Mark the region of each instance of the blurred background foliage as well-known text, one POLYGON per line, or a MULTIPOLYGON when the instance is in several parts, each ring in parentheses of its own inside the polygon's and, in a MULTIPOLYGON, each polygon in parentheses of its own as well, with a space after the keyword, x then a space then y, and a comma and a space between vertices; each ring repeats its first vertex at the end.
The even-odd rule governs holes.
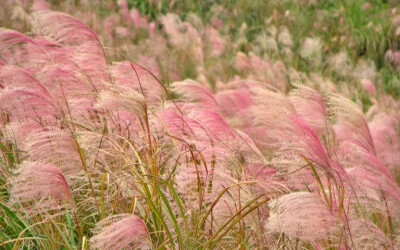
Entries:
MULTIPOLYGON (((190 0, 127 0, 129 9, 136 9, 151 22, 157 23, 157 29, 162 30, 162 24, 157 21, 168 13, 178 14, 182 21, 186 21, 193 15, 199 18, 204 26, 209 24, 216 16, 223 25, 219 30, 220 34, 234 45, 226 44, 226 51, 232 53, 224 53, 218 63, 222 63, 223 59, 232 60, 238 51, 246 53, 252 52, 261 57, 266 54, 273 60, 282 60, 287 67, 292 67, 298 71, 307 73, 316 72, 324 76, 331 78, 333 82, 346 81, 351 80, 338 75, 330 66, 329 57, 340 52, 346 52, 351 64, 356 65, 361 60, 371 61, 379 74, 379 79, 375 84, 388 93, 396 97, 400 97, 400 77, 398 64, 400 59, 387 60, 388 51, 397 52, 399 47, 400 19, 396 20, 399 2, 395 0, 294 0, 233 0, 229 1, 215 0, 194 1, 190 0), (282 28, 287 29, 293 44, 290 48, 292 52, 289 56, 278 42, 279 51, 275 54, 263 48, 263 37, 270 36, 272 26, 278 31, 282 28), (301 55, 301 45, 307 37, 320 39, 321 49, 318 54, 320 62, 316 67, 301 55)), ((51 8, 62 11, 66 11, 74 15, 80 9, 89 8, 97 13, 103 20, 121 9, 118 0, 98 0, 89 2, 81 0, 62 1, 56 0, 51 2, 51 8)), ((180 73, 183 78, 195 78, 199 75, 193 69, 194 63, 187 59, 185 67, 180 73)), ((228 80, 237 73, 235 68, 225 64, 226 68, 221 80, 228 80)), ((8 27, 13 27, 12 20, 7 20, 7 16, 0 17, 0 25, 8 27)), ((148 38, 146 33, 134 35, 132 42, 138 44, 142 37, 148 38)), ((206 58, 206 64, 214 67, 216 62, 211 62, 206 58)), ((164 78, 166 83, 171 79, 164 78)))
MULTIPOLYGON (((247 41, 240 49, 244 52, 248 52, 258 45, 254 42, 259 34, 267 31, 270 24, 288 27, 294 43, 294 58, 289 63, 299 71, 310 72, 309 65, 302 60, 298 51, 303 38, 316 36, 321 38, 323 43, 323 54, 337 53, 345 48, 353 63, 357 63, 360 58, 367 58, 374 62, 381 76, 386 91, 398 97, 400 96, 399 71, 389 63, 385 62, 385 53, 389 50, 397 50, 400 44, 398 37, 395 33, 391 16, 394 9, 399 3, 395 1, 374 0, 370 1, 354 0, 284 0, 280 1, 250 0, 215 1, 211 0, 195 1, 188 0, 176 1, 163 0, 159 1, 128 0, 129 7, 138 9, 141 14, 148 16, 154 21, 161 16, 171 12, 176 13, 184 20, 192 13, 200 17, 203 23, 208 23, 214 14, 218 12, 218 16, 225 25, 221 32, 235 40, 242 35, 242 30, 238 27, 246 26, 244 34, 247 41), (269 21, 265 19, 274 17, 269 21)), ((109 15, 108 11, 103 7, 106 1, 101 1, 99 8, 99 14, 105 16, 109 15)), ((326 67, 323 67, 319 70, 324 71, 326 67)))

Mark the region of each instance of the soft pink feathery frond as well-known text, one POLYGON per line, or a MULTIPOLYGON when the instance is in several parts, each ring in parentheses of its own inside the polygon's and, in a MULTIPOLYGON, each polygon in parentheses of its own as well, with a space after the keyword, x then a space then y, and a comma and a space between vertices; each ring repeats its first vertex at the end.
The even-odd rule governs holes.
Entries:
POLYGON ((50 210, 57 209, 74 204, 73 196, 66 179, 60 169, 51 164, 39 162, 32 162, 26 161, 20 165, 15 178, 11 180, 12 186, 11 193, 11 197, 21 202, 34 202, 32 206, 27 210, 33 212, 44 212, 50 210))
POLYGON ((375 153, 375 148, 369 131, 370 131, 364 117, 361 112, 357 110, 354 104, 341 97, 335 97, 335 101, 330 103, 333 110, 333 115, 339 123, 335 124, 335 132, 339 145, 336 150, 336 155, 340 163, 346 168, 348 173, 353 179, 352 183, 353 189, 356 193, 358 198, 367 210, 377 210, 382 213, 386 213, 386 206, 382 201, 386 202, 389 209, 390 213, 399 214, 399 206, 400 190, 389 170, 382 163, 377 157, 375 153))
POLYGON ((93 105, 96 101, 95 98, 93 86, 80 76, 82 75, 71 65, 63 63, 54 65, 54 64, 43 66, 40 71, 36 73, 36 77, 40 80, 49 92, 55 101, 56 107, 65 114, 71 115, 76 119, 80 115, 88 115, 88 112, 93 112, 93 105))
POLYGON ((378 158, 385 164, 392 173, 397 173, 400 169, 400 155, 399 153, 400 149, 399 138, 397 130, 400 124, 400 122, 396 120, 395 116, 382 112, 374 116, 372 120, 368 123, 374 143, 376 150, 378 158))
POLYGON ((95 86, 101 85, 101 81, 110 81, 110 76, 104 50, 100 41, 95 32, 86 25, 67 14, 50 11, 40 11, 32 14, 32 20, 33 30, 38 36, 43 37, 50 41, 57 41, 64 51, 71 57, 70 59, 89 79, 95 86))
POLYGON ((284 233, 291 237, 307 241, 312 241, 320 239, 326 239, 326 237, 333 236, 339 232, 340 223, 336 216, 332 214, 327 205, 318 195, 307 192, 293 192, 270 202, 269 201, 270 215, 266 227, 269 231, 276 233, 284 233))
POLYGON ((144 117, 145 99, 142 94, 128 86, 123 86, 111 84, 105 84, 106 88, 98 94, 99 96, 95 107, 101 110, 116 112, 120 110, 129 112, 134 115, 139 115, 139 117, 144 117))
POLYGON ((7 112, 12 115, 11 118, 13 120, 25 120, 30 119, 35 121, 39 123, 52 121, 56 114, 56 111, 54 110, 53 103, 49 97, 37 91, 32 90, 28 90, 24 88, 13 88, 11 89, 6 89, 0 90, 0 98, 1 108, 7 112))
POLYGON ((276 174, 276 170, 272 167, 261 163, 250 163, 245 166, 245 168, 246 172, 251 176, 256 179, 261 181, 265 181, 270 178, 275 174, 276 174))
POLYGON ((141 28, 142 29, 149 29, 149 33, 153 33, 155 28, 155 23, 149 24, 148 21, 148 16, 141 16, 139 11, 137 9, 133 8, 130 11, 130 18, 135 28, 137 29, 141 28), (152 26, 154 27, 151 27, 152 26))
POLYGON ((170 42, 175 46, 179 46, 182 41, 181 40, 181 36, 182 22, 179 17, 179 16, 175 14, 170 13, 160 18, 160 22, 163 24, 165 31, 168 35, 170 38, 170 42))
POLYGON ((13 54, 10 54, 15 51, 15 47, 14 46, 19 44, 34 43, 33 39, 17 31, 3 28, 0 28, 0 54, 2 59, 7 61, 7 58, 11 58, 9 57, 13 54))
MULTIPOLYGON (((260 110, 260 116, 264 113, 272 116, 265 119, 282 117, 286 118, 288 114, 295 113, 295 109, 290 101, 287 96, 285 96, 281 91, 271 86, 267 85, 262 88, 255 88, 251 89, 252 94, 254 95, 253 99, 258 106, 264 109, 260 110)), ((259 113, 255 111, 258 116, 259 113)), ((277 121, 270 121, 274 123, 277 121)))
POLYGON ((76 72, 80 74, 83 79, 87 82, 85 85, 88 86, 90 85, 94 91, 104 88, 102 83, 105 81, 110 83, 111 79, 109 69, 107 63, 103 54, 97 48, 89 44, 85 44, 77 47, 71 50, 71 47, 64 47, 63 50, 66 51, 61 54, 69 54, 69 61, 72 62, 76 69, 76 72), (69 52, 67 51, 72 50, 69 52))
MULTIPOLYGON (((137 62, 140 65, 142 65, 150 71, 153 75, 159 79, 161 79, 161 75, 159 65, 158 67, 158 63, 155 57, 142 55, 139 55, 137 62)), ((155 86, 153 87, 160 88, 159 84, 158 82, 158 86, 155 86)))
POLYGON ((261 152, 256 145, 251 137, 244 132, 239 130, 235 130, 236 136, 236 140, 238 143, 238 149, 243 152, 246 153, 247 153, 248 156, 253 155, 257 156, 259 159, 263 159, 264 158, 261 152))
POLYGON ((80 45, 86 43, 91 42, 97 46, 99 50, 102 50, 102 46, 97 36, 97 34, 86 25, 81 22, 73 17, 67 14, 58 12, 50 11, 40 11, 32 14, 32 18, 33 30, 35 33, 57 41, 62 44, 73 46, 80 45))
POLYGON ((311 162, 316 163, 320 167, 329 172, 332 171, 329 157, 319 139, 315 133, 304 120, 300 118, 297 114, 292 114, 290 117, 293 122, 295 126, 294 143, 300 147, 300 149, 297 153, 300 155, 304 149, 303 155, 308 158, 311 162))
POLYGON ((251 137, 255 135, 253 125, 254 118, 252 114, 249 110, 250 107, 253 103, 251 96, 248 89, 242 88, 235 90, 226 90, 219 93, 215 96, 218 102, 220 109, 222 115, 229 123, 233 128, 241 130, 247 134, 248 133, 248 137, 253 139, 252 140, 255 145, 253 138, 258 138, 256 137, 251 137), (248 132, 252 130, 253 133, 248 132))
POLYGON ((111 68, 112 77, 113 77, 115 84, 121 86, 135 90, 144 95, 148 104, 158 104, 161 102, 164 92, 160 82, 157 80, 153 74, 142 66, 132 62, 124 61, 125 62, 114 63, 111 68))
POLYGON ((249 52, 249 57, 239 51, 236 58, 236 66, 240 71, 240 69, 250 77, 250 78, 265 82, 269 84, 282 91, 285 91, 287 88, 287 80, 286 76, 287 74, 285 65, 280 60, 272 64, 267 56, 261 58, 253 53, 249 52))
POLYGON ((393 204, 393 212, 400 215, 400 189, 392 175, 384 165, 372 154, 364 149, 358 149, 353 147, 353 155, 347 159, 347 164, 352 167, 348 172, 355 178, 354 183, 360 184, 362 188, 367 188, 368 192, 366 193, 367 197, 374 192, 376 193, 377 197, 376 205, 381 206, 380 210, 385 208, 381 202, 382 199, 386 199, 389 205, 393 204))
MULTIPOLYGON (((251 71, 253 71, 256 76, 256 80, 257 79, 261 80, 260 76, 263 76, 265 69, 268 67, 266 62, 258 56, 253 53, 250 52, 249 54, 249 58, 251 66, 251 71)), ((274 84, 276 83, 271 83, 274 84)))
POLYGON ((202 129, 200 124, 198 122, 188 118, 182 114, 175 110, 171 108, 167 108, 159 112, 158 116, 162 122, 157 124, 161 125, 160 126, 159 130, 165 132, 183 140, 186 139, 192 138, 196 136, 196 132, 198 129, 202 129))
POLYGON ((316 170, 324 186, 327 185, 326 179, 321 177, 322 176, 345 178, 346 174, 341 164, 331 160, 325 149, 318 138, 309 126, 296 114, 290 115, 293 127, 287 131, 290 135, 285 136, 286 141, 282 141, 279 149, 275 151, 275 157, 271 160, 270 164, 276 168, 279 174, 287 180, 286 184, 294 188, 303 188, 307 186, 309 190, 314 190, 314 188, 309 186, 310 184, 315 183, 316 180, 311 168, 312 167, 316 170))
POLYGON ((42 46, 49 43, 38 39, 34 39, 16 31, 3 28, 0 28, 0 59, 6 63, 10 65, 15 65, 27 69, 31 71, 35 71, 40 68, 40 66, 48 62, 49 58, 46 51, 42 46))
POLYGON ((135 27, 136 28, 140 28, 141 26, 141 16, 139 10, 135 9, 134 7, 133 9, 131 9, 130 13, 130 17, 135 27))
POLYGON ((166 134, 180 139, 184 146, 186 142, 190 143, 199 142, 210 144, 214 140, 204 124, 196 116, 196 112, 198 112, 196 105, 188 104, 178 103, 176 104, 169 104, 164 110, 160 111, 157 116, 161 119, 161 123, 156 123, 159 130, 166 134))
MULTIPOLYGON (((316 191, 320 188, 312 186, 316 181, 315 177, 312 172, 310 167, 307 163, 297 152, 293 150, 293 146, 289 145, 287 148, 283 147, 277 152, 275 157, 270 161, 271 167, 272 165, 277 172, 276 177, 283 179, 286 187, 293 189, 298 189, 302 190, 307 187, 312 190, 316 191)), ((322 177, 324 175, 318 168, 317 171, 322 177)))
POLYGON ((251 106, 255 104, 253 98, 251 94, 250 88, 254 87, 258 87, 261 85, 255 81, 238 79, 237 80, 224 84, 216 88, 220 90, 215 96, 221 113, 229 122, 232 127, 242 130, 249 134, 253 139, 259 138, 255 133, 257 129, 253 126, 254 121, 255 123, 254 115, 251 111, 251 106))
POLYGON ((327 174, 332 177, 336 174, 344 174, 343 168, 338 164, 331 165, 331 161, 325 148, 318 137, 309 125, 297 114, 294 106, 288 97, 276 89, 267 86, 267 88, 253 90, 255 97, 254 99, 255 103, 252 107, 255 119, 254 120, 255 128, 251 127, 246 132, 253 137, 256 143, 261 139, 265 146, 258 144, 263 149, 271 150, 275 157, 271 159, 271 165, 275 167, 280 175, 285 176, 288 185, 294 188, 304 188, 304 185, 308 185, 315 182, 309 163, 319 171, 323 170, 327 174), (262 129, 260 131, 254 130, 256 128, 262 129), (261 132, 261 135, 256 134, 261 132))
POLYGON ((174 82, 172 85, 172 90, 177 93, 183 96, 183 98, 187 100, 187 101, 194 102, 201 104, 203 106, 211 108, 216 110, 218 109, 218 105, 216 100, 212 93, 211 93, 203 86, 196 82, 192 80, 186 80, 182 82, 174 82))
POLYGON ((350 233, 349 236, 348 245, 357 249, 391 249, 392 246, 390 241, 386 235, 374 224, 368 220, 362 219, 354 219, 349 222, 350 233))
MULTIPOLYGON (((174 142, 178 144, 180 149, 185 151, 189 150, 189 147, 194 147, 195 151, 201 151, 206 161, 211 162, 213 157, 219 157, 217 152, 213 152, 214 148, 225 143, 229 145, 229 139, 235 139, 234 131, 231 128, 221 116, 212 110, 203 109, 197 110, 195 106, 189 105, 184 105, 183 109, 177 110, 170 108, 165 109, 157 115, 162 124, 158 123, 157 130, 162 131, 167 135, 169 139, 179 139, 174 142)), ((227 146, 222 154, 222 155, 227 154, 227 146)))
POLYGON ((153 22, 152 21, 149 25, 149 35, 152 36, 153 36, 156 28, 156 24, 153 22))
POLYGON ((240 89, 225 90, 220 92, 215 95, 215 99, 216 99, 220 108, 221 113, 229 122, 232 126, 239 129, 243 129, 248 128, 252 126, 252 116, 250 111, 249 113, 249 109, 253 102, 249 90, 245 88, 238 88, 240 89))
POLYGON ((238 52, 236 55, 235 64, 236 69, 239 71, 245 72, 251 68, 251 64, 249 59, 246 54, 242 52, 238 52))
POLYGON ((0 92, 1 108, 9 114, 11 120, 21 120, 19 121, 33 120, 39 123, 47 122, 45 123, 54 122, 54 119, 58 113, 54 99, 44 85, 29 72, 16 66, 7 65, 0 68, 0 92))
MULTIPOLYGON (((287 192, 287 183, 285 179, 280 175, 274 167, 265 163, 261 163, 258 159, 253 162, 243 164, 243 168, 245 172, 243 176, 247 179, 252 181, 256 180, 257 181, 253 186, 252 190, 253 194, 261 195, 270 192, 273 190, 277 192, 287 192)), ((266 216, 268 212, 266 210, 264 216, 266 216)), ((267 207, 260 209, 267 210, 267 207)), ((265 220, 263 219, 262 221, 266 221, 266 217, 265 220)))
POLYGON ((198 121, 203 125, 212 139, 218 141, 226 141, 235 137, 234 133, 231 127, 227 122, 220 114, 213 110, 209 109, 201 109, 199 110, 195 110, 189 115, 194 119, 198 121))
POLYGON ((45 11, 50 9, 50 7, 49 3, 48 3, 44 0, 34 0, 32 5, 31 8, 32 11, 45 11))
POLYGON ((235 131, 225 119, 217 112, 211 109, 205 108, 200 108, 195 105, 184 104, 178 112, 171 112, 166 110, 163 112, 164 126, 171 135, 185 140, 189 139, 196 147, 198 142, 205 147, 222 146, 232 152, 250 155, 255 155, 259 158, 263 158, 261 153, 251 138, 241 131, 235 131))
MULTIPOLYGON (((347 195, 349 195, 349 201, 356 205, 356 208, 361 208, 366 211, 386 214, 386 207, 384 199, 383 193, 386 194, 385 198, 387 203, 390 210, 393 208, 393 197, 388 197, 387 186, 391 187, 384 182, 386 182, 385 178, 382 178, 382 175, 371 172, 366 169, 360 168, 354 167, 356 168, 347 169, 348 176, 350 177, 349 186, 351 192, 347 195), (384 191, 382 190, 387 189, 384 191)), ((350 211, 351 212, 356 213, 356 211, 350 211)))
POLYGON ((86 86, 85 82, 77 71, 77 69, 70 64, 65 63, 63 61, 58 64, 54 64, 46 65, 39 71, 35 73, 35 77, 39 79, 43 84, 49 92, 50 92, 55 96, 61 99, 67 97, 72 98, 76 95, 85 94, 81 92, 89 92, 92 90, 92 86, 86 86))
MULTIPOLYGON (((249 145, 243 146, 245 140, 238 137, 235 132, 223 118, 215 111, 205 108, 199 108, 194 105, 189 104, 179 105, 180 110, 175 110, 174 106, 168 109, 163 110, 158 116, 162 122, 162 127, 158 130, 164 129, 170 138, 178 147, 179 152, 172 151, 171 154, 179 154, 179 163, 183 165, 176 170, 177 174, 176 180, 179 192, 192 201, 198 200, 199 191, 199 184, 204 189, 208 190, 209 194, 203 199, 210 200, 225 186, 229 184, 222 182, 220 186, 216 184, 216 176, 225 175, 219 182, 227 178, 233 169, 230 169, 232 165, 229 161, 234 159, 233 153, 237 150, 247 150, 249 153, 249 145)), ((250 139, 247 144, 252 144, 250 139)))
POLYGON ((234 80, 222 85, 219 86, 223 87, 223 89, 221 88, 217 89, 220 91, 222 90, 226 90, 230 89, 232 90, 239 89, 244 89, 249 90, 253 88, 260 88, 264 85, 263 84, 262 82, 250 79, 246 79, 236 78, 234 80))
POLYGON ((304 85, 295 85, 297 89, 293 89, 290 93, 290 99, 295 107, 296 111, 301 117, 313 130, 317 135, 321 135, 325 131, 326 123, 326 117, 327 113, 323 99, 319 92, 304 85))
POLYGON ((253 95, 254 105, 252 105, 250 110, 254 116, 253 126, 250 131, 246 131, 251 137, 253 131, 259 129, 263 130, 261 135, 257 138, 253 137, 257 145, 262 145, 263 148, 270 149, 277 149, 287 142, 287 137, 292 135, 289 132, 293 130, 293 123, 290 119, 290 114, 296 113, 295 109, 288 97, 278 90, 270 86, 266 86, 265 88, 256 88, 250 89, 253 95))
POLYGON ((202 40, 198 32, 190 23, 186 22, 182 22, 180 18, 177 14, 172 13, 168 13, 167 15, 161 17, 160 20, 164 27, 164 29, 168 36, 168 40, 170 44, 178 49, 182 49, 186 50, 186 53, 191 53, 195 61, 202 63, 204 59, 203 56, 202 44, 202 40))
POLYGON ((376 92, 374 84, 369 80, 365 79, 362 79, 361 81, 361 85, 365 90, 366 91, 370 94, 375 95, 376 92))
POLYGON ((27 143, 26 139, 32 132, 36 131, 43 130, 42 126, 38 123, 32 121, 24 122, 15 121, 7 124, 3 132, 3 135, 6 140, 14 144, 19 150, 27 152, 26 151, 26 143, 27 143))
POLYGON ((38 129, 33 131, 26 137, 25 146, 28 153, 28 159, 31 161, 39 161, 47 164, 51 164, 56 166, 63 171, 64 174, 69 175, 79 172, 82 168, 82 162, 76 145, 72 137, 66 131, 53 127, 49 127, 44 130, 38 129))
POLYGON ((95 232, 95 236, 90 239, 90 243, 92 248, 97 249, 111 249, 115 250, 122 249, 150 249, 151 245, 150 236, 146 226, 142 219, 135 215, 129 214, 123 214, 110 217, 101 222, 97 225, 98 229, 95 232))
POLYGON ((332 94, 327 102, 328 106, 328 116, 332 121, 333 123, 337 123, 343 125, 343 129, 342 140, 347 141, 351 141, 361 147, 375 154, 375 149, 373 140, 372 140, 367 122, 361 110, 350 100, 342 96, 336 94, 332 94))
POLYGON ((211 56, 219 56, 224 53, 225 49, 225 42, 221 37, 218 31, 215 29, 211 27, 207 27, 205 31, 205 34, 211 46, 211 56))
POLYGON ((223 115, 229 115, 233 116, 239 112, 246 112, 252 103, 251 97, 249 92, 247 89, 241 88, 243 89, 231 90, 227 90, 220 92, 215 95, 215 99, 216 99, 223 115))
POLYGON ((127 38, 131 36, 131 31, 127 28, 119 26, 115 28, 115 33, 117 34, 118 38, 127 38))
POLYGON ((29 72, 21 68, 11 65, 7 65, 0 68, 0 86, 4 88, 25 88, 31 90, 36 90, 46 95, 51 96, 45 86, 29 72))
POLYGON ((119 10, 123 18, 125 23, 129 25, 131 21, 129 13, 129 9, 127 0, 118 0, 118 2, 117 2, 120 9, 119 10))
POLYGON ((272 69, 269 71, 266 72, 271 72, 268 77, 270 78, 269 81, 270 82, 274 82, 274 86, 275 86, 282 91, 286 91, 289 88, 288 83, 287 77, 286 77, 288 74, 285 64, 281 61, 277 61, 272 64, 272 69))
POLYGON ((103 27, 108 36, 107 37, 110 44, 113 44, 114 40, 114 28, 119 21, 119 16, 115 13, 113 13, 103 20, 103 27))

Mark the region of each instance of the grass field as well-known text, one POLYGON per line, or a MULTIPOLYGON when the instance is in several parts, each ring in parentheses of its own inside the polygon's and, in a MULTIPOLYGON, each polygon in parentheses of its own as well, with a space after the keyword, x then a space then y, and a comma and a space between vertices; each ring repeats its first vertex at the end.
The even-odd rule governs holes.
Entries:
POLYGON ((1 0, 0 12, 0 249, 338 249, 400 249, 400 50, 400 9, 397 1, 327 0, 234 0, 230 1, 102 0, 89 1, 1 0))

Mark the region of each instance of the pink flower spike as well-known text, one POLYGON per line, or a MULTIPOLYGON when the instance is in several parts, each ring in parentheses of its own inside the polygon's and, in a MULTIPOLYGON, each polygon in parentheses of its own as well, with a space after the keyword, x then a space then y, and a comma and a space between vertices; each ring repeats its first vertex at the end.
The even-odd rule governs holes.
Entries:
POLYGON ((95 249, 110 249, 114 250, 123 249, 148 249, 151 245, 150 236, 144 221, 135 215, 127 214, 121 214, 106 219, 100 222, 95 231, 95 236, 91 238, 90 242, 92 247, 95 249))
POLYGON ((154 34, 155 28, 156 28, 156 24, 153 22, 152 21, 149 25, 149 32, 150 34, 154 34))
POLYGON ((182 82, 174 82, 172 85, 172 89, 179 94, 183 96, 183 98, 188 100, 189 101, 198 103, 207 107, 213 108, 214 110, 219 108, 216 100, 213 94, 208 91, 205 87, 196 82, 192 80, 186 80, 182 82))
POLYGON ((51 164, 47 164, 38 162, 24 162, 19 168, 17 177, 15 177, 12 181, 13 186, 10 194, 21 202, 28 202, 32 201, 34 205, 29 210, 33 212, 43 212, 55 209, 58 209, 66 205, 62 203, 66 201, 68 205, 74 204, 73 196, 66 179, 60 169, 51 164))
POLYGON ((321 197, 313 193, 305 192, 293 192, 277 199, 269 201, 270 213, 269 219, 265 227, 275 233, 284 233, 292 237, 307 241, 311 241, 319 239, 324 239, 336 233, 340 230, 340 226, 338 218, 333 214, 331 212, 321 197))
POLYGON ((371 7, 371 3, 370 2, 366 2, 362 7, 363 10, 366 10, 370 8, 371 7))
POLYGON ((370 81, 366 79, 362 79, 361 82, 361 84, 366 91, 373 95, 375 95, 376 91, 373 83, 370 81))
POLYGON ((34 0, 33 4, 31 8, 32 11, 42 11, 49 10, 50 8, 49 2, 48 4, 45 0, 34 0))

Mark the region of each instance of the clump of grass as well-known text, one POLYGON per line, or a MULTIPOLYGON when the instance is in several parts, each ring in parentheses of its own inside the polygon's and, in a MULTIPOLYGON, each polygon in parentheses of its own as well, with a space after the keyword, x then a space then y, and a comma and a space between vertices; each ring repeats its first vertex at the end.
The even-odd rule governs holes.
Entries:
MULTIPOLYGON (((205 6, 201 3, 141 3, 133 1, 103 2, 101 18, 94 14, 88 24, 107 27, 98 36, 94 30, 70 15, 51 11, 34 12, 28 23, 33 32, 24 34, 8 29, 0 29, 0 148, 2 152, 0 173, 1 193, 0 246, 7 248, 81 249, 126 248, 153 249, 270 248, 379 248, 396 249, 400 210, 399 165, 399 102, 382 91, 380 70, 387 80, 394 76, 379 61, 384 51, 372 52, 383 43, 362 36, 367 19, 354 14, 377 8, 387 11, 389 5, 373 3, 369 10, 357 2, 328 2, 311 4, 298 2, 271 2, 269 11, 262 1, 242 1, 205 6), (344 43, 348 39, 355 43, 344 50, 335 51, 334 47, 344 43), (139 64, 128 61, 110 62, 125 57, 138 59, 139 64), (293 30, 300 25, 315 27, 308 33, 302 29, 293 30), (179 16, 165 13, 176 9, 183 11, 179 16), (359 48, 365 48, 365 55, 352 54, 359 48), (104 47, 101 41, 113 46, 114 51, 104 47), (303 6, 309 17, 300 17, 303 6), (332 29, 343 18, 343 27, 332 29), (328 27, 318 26, 328 19, 328 27), (264 18, 263 13, 269 13, 271 18, 264 18), (341 41, 342 34, 350 34, 341 41), (188 9, 199 15, 188 14, 188 9), (189 77, 197 80, 181 80, 189 77)), ((79 9, 78 15, 92 13, 83 2, 68 6, 79 9)), ((69 3, 55 3, 52 7, 63 8, 69 3)), ((390 27, 382 24, 382 29, 389 32, 390 27)))

